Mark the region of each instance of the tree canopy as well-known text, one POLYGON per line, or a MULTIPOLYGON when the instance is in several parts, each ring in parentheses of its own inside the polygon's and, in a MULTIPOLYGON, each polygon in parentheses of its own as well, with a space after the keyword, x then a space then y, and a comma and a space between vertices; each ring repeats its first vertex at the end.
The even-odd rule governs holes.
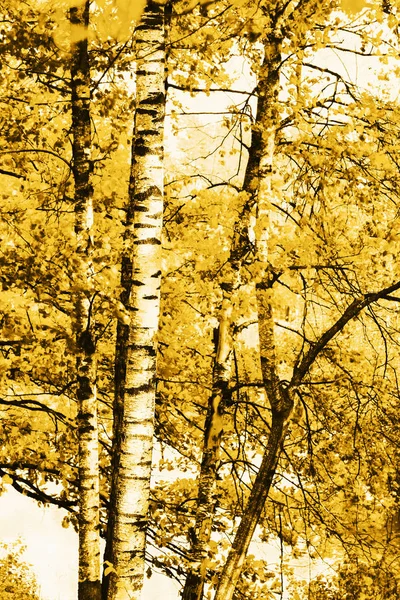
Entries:
POLYGON ((400 480, 398 463, 399 219, 398 5, 394 2, 333 2, 329 0, 114 2, 2 2, 0 99, 4 110, 0 135, 0 176, 2 183, 0 276, 1 480, 43 504, 53 503, 65 511, 64 525, 73 524, 80 534, 80 600, 123 600, 139 597, 144 574, 159 570, 181 582, 183 600, 265 598, 291 593, 293 598, 396 598, 398 585, 400 480), (106 539, 103 577, 99 571, 98 552, 100 535, 106 539), (263 557, 267 547, 276 547, 276 564, 270 566, 263 557), (324 561, 331 571, 319 572, 324 561))

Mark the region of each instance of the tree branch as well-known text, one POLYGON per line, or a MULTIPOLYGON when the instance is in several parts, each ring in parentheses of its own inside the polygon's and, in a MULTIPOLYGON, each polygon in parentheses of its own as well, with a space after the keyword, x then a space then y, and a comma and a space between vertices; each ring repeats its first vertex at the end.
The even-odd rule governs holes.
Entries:
POLYGON ((72 427, 73 425, 73 421, 67 418, 64 414, 49 407, 45 404, 39 401, 30 399, 24 400, 5 400, 4 398, 0 398, 0 405, 9 406, 14 406, 18 408, 22 408, 33 411, 41 411, 46 412, 60 421, 67 426, 72 427))
POLYGON ((320 338, 317 342, 312 342, 309 349, 298 364, 294 368, 293 376, 290 383, 290 387, 296 387, 300 384, 319 354, 327 345, 345 326, 348 322, 359 315, 363 309, 380 299, 390 298, 391 293, 400 289, 400 281, 378 292, 366 294, 360 298, 353 301, 347 308, 341 316, 320 338))
POLYGON ((45 149, 39 149, 35 148, 37 149, 8 149, 1 151, 0 150, 0 155, 10 154, 29 153, 45 153, 57 158, 63 162, 67 165, 69 169, 72 169, 71 163, 60 155, 55 152, 45 149))
POLYGON ((9 176, 20 179, 26 180, 26 177, 22 175, 6 170, 0 168, 0 174, 6 175, 9 176))
POLYGON ((59 508, 63 508, 73 513, 77 512, 72 508, 77 506, 77 501, 62 500, 50 495, 36 487, 35 485, 12 473, 9 473, 0 468, 0 476, 2 477, 7 476, 12 479, 12 486, 16 491, 37 501, 58 506, 59 508), (22 487, 21 483, 25 484, 22 487))

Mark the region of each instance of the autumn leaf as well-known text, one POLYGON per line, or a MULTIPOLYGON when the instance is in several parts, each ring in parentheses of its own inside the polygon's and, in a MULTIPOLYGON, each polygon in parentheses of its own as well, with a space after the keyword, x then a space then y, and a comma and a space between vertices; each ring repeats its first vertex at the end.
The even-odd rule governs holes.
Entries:
POLYGON ((351 14, 355 14, 361 11, 366 7, 370 4, 369 3, 368 0, 341 0, 341 6, 343 10, 347 13, 351 14))

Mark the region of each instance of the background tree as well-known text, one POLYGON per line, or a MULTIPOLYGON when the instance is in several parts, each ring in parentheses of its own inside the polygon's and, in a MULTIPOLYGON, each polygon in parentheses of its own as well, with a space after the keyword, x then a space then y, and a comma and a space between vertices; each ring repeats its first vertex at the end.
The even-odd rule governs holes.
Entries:
POLYGON ((75 291, 74 298, 75 308, 77 351, 77 389, 78 409, 77 420, 79 449, 78 453, 79 475, 79 585, 78 594, 79 600, 100 600, 100 534, 99 513, 100 507, 97 401, 96 378, 97 380, 95 327, 93 309, 95 298, 92 282, 94 276, 93 259, 93 224, 94 216, 93 205, 92 164, 91 160, 92 146, 91 117, 91 84, 88 43, 88 32, 90 16, 90 2, 88 1, 70 9, 71 36, 73 40, 74 31, 78 30, 80 40, 71 46, 71 59, 72 167, 74 182, 74 203, 75 219, 74 228, 77 240, 76 247, 77 264, 74 275, 75 291))

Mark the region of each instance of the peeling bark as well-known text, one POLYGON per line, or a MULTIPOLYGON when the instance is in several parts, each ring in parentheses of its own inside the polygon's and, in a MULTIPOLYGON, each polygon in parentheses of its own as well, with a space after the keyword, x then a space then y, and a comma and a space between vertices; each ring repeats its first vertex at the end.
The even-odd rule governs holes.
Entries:
MULTIPOLYGON (((100 600, 100 555, 98 434, 97 416, 95 341, 93 335, 93 319, 91 315, 94 295, 91 280, 93 276, 92 259, 92 236, 93 212, 91 175, 92 165, 90 156, 91 144, 90 100, 90 74, 87 36, 71 46, 72 137, 73 171, 75 187, 75 218, 76 252, 78 263, 75 276, 77 290, 75 299, 77 352, 77 383, 79 458, 79 572, 78 595, 79 600, 100 600)), ((70 9, 70 22, 72 26, 80 26, 87 31, 89 23, 89 0, 82 5, 70 9)))

